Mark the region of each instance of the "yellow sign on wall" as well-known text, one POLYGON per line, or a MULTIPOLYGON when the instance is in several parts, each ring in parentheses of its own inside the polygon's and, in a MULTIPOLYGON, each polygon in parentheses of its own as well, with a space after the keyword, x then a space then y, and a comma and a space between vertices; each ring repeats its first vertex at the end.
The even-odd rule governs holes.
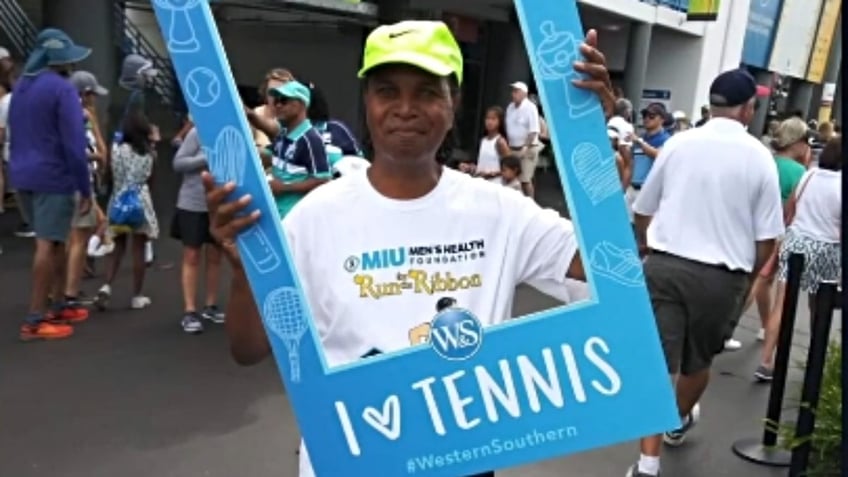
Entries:
POLYGON ((841 7, 841 0, 824 0, 823 6, 816 37, 811 54, 807 75, 807 80, 814 83, 820 83, 823 81, 826 68, 841 7))
POLYGON ((719 12, 720 0, 690 0, 687 15, 687 21, 716 21, 719 12))

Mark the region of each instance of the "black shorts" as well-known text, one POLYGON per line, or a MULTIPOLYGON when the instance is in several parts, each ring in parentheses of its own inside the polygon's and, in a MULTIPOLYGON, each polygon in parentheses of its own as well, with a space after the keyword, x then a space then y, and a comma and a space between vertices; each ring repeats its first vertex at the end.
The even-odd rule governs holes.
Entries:
POLYGON ((171 224, 171 237, 182 242, 184 246, 194 248, 199 248, 206 244, 215 244, 215 241, 210 232, 209 214, 205 212, 196 212, 176 209, 171 224))
POLYGON ((644 273, 664 352, 670 374, 692 375, 709 368, 715 356, 722 351, 728 328, 733 325, 741 311, 749 286, 749 274, 743 271, 732 271, 724 267, 696 262, 672 255, 654 252, 650 254, 644 264, 644 273))

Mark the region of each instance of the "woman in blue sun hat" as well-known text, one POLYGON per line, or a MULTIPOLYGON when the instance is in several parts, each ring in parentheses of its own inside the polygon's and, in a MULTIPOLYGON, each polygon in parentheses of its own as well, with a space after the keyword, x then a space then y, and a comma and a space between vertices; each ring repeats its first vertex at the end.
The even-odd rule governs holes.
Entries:
MULTIPOLYGON (((349 175, 315 189, 291 210, 282 222, 289 249, 313 317, 328 367, 335 367, 377 354, 396 352, 421 343, 438 304, 457 303, 475 314, 487 327, 510 319, 516 284, 541 281, 565 299, 568 278, 586 281, 573 224, 552 210, 544 210, 532 200, 496 184, 480 180, 445 167, 453 145, 451 141, 463 78, 462 52, 446 24, 436 21, 408 21, 376 28, 366 41, 362 70, 363 96, 372 165, 365 173, 349 175), (427 292, 401 284, 398 294, 378 284, 393 283, 414 272, 421 282, 449 275, 463 285, 447 294, 427 292), (466 252, 462 261, 440 252, 416 262, 412 273, 404 254, 407 248, 424 243, 461 244, 466 252), (386 250, 395 253, 384 268, 363 270, 359 258, 374 250, 386 250)), ((242 365, 258 364, 272 352, 235 243, 236 236, 259 219, 247 196, 230 202, 234 184, 217 186, 208 172, 204 177, 213 236, 221 243, 233 268, 227 327, 232 355, 242 365)), ((614 99, 603 55, 596 49, 597 35, 591 30, 580 50, 586 59, 574 68, 588 76, 575 85, 597 93, 610 116, 614 99)), ((299 477, 315 476, 305 448, 300 453, 299 477)))

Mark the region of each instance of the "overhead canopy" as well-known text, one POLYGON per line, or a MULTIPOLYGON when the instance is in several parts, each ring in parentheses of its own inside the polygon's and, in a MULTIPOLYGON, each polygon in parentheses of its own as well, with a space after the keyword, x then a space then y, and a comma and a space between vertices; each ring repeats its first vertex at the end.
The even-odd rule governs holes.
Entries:
POLYGON ((265 6, 299 7, 305 10, 310 10, 320 13, 324 13, 337 14, 376 19, 378 8, 376 4, 370 2, 358 0, 265 0, 258 2, 265 6))

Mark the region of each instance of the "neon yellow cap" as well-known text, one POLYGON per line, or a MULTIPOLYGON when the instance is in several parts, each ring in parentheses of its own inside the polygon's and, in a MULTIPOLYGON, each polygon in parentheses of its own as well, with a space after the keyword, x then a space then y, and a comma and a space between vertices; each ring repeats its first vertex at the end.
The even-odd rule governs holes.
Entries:
POLYGON ((388 64, 404 64, 417 67, 438 76, 455 75, 459 85, 462 81, 463 67, 462 53, 457 42, 449 28, 443 21, 404 21, 390 25, 384 25, 375 29, 367 38, 363 58, 363 65, 358 75, 361 78, 375 67, 388 64))

